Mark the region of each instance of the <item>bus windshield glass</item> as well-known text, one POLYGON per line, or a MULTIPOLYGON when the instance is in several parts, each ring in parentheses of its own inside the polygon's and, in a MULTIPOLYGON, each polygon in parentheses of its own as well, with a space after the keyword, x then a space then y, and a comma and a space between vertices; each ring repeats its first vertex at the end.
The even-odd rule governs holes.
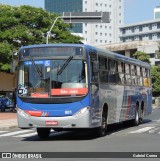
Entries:
POLYGON ((86 95, 88 91, 87 86, 87 72, 86 74, 87 68, 86 61, 82 60, 74 60, 73 57, 69 56, 68 59, 46 60, 36 60, 32 59, 28 61, 21 62, 19 73, 19 79, 18 94, 23 97, 31 97, 40 98, 57 97, 67 96, 69 97, 86 95))

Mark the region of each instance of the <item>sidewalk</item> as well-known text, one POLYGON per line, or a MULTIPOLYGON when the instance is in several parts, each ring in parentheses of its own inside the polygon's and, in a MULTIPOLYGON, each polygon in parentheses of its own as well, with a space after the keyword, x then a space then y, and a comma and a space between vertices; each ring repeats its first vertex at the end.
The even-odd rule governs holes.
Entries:
POLYGON ((17 113, 15 112, 0 112, 0 131, 5 130, 9 130, 9 129, 18 127, 17 120, 17 113))

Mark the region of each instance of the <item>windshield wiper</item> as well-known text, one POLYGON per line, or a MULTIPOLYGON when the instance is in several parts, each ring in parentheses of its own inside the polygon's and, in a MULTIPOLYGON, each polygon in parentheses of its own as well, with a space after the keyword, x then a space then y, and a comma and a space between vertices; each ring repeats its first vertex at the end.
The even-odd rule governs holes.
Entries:
POLYGON ((57 75, 61 75, 64 70, 69 63, 73 58, 73 56, 69 56, 69 57, 58 71, 57 74, 57 75))
POLYGON ((40 78, 42 78, 42 72, 37 65, 36 63, 35 65, 34 57, 31 57, 30 55, 30 60, 32 63, 34 67, 40 78))

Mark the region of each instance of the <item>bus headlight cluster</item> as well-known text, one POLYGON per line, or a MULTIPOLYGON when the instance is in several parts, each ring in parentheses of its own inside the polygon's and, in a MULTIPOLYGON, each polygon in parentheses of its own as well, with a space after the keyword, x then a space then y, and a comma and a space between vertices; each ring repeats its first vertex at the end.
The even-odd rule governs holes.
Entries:
POLYGON ((85 114, 88 110, 89 112, 90 107, 85 107, 81 109, 73 115, 75 118, 78 118, 85 114))
POLYGON ((18 108, 18 111, 17 111, 21 116, 25 117, 29 117, 29 116, 25 111, 18 108))

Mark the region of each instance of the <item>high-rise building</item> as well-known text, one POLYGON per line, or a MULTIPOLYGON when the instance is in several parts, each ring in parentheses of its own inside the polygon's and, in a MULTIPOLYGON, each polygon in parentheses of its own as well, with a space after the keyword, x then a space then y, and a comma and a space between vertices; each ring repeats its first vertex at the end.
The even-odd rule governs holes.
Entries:
POLYGON ((160 17, 160 6, 156 6, 158 7, 154 8, 154 19, 159 19, 160 17))
POLYGON ((111 19, 110 23, 106 23, 88 24, 74 24, 75 28, 72 30, 76 33, 82 33, 84 39, 87 44, 94 45, 101 45, 106 44, 117 43, 120 41, 119 38, 119 27, 123 25, 124 19, 124 12, 123 14, 124 6, 124 0, 45 0, 45 9, 50 12, 62 13, 63 12, 110 12, 110 19, 111 19))

